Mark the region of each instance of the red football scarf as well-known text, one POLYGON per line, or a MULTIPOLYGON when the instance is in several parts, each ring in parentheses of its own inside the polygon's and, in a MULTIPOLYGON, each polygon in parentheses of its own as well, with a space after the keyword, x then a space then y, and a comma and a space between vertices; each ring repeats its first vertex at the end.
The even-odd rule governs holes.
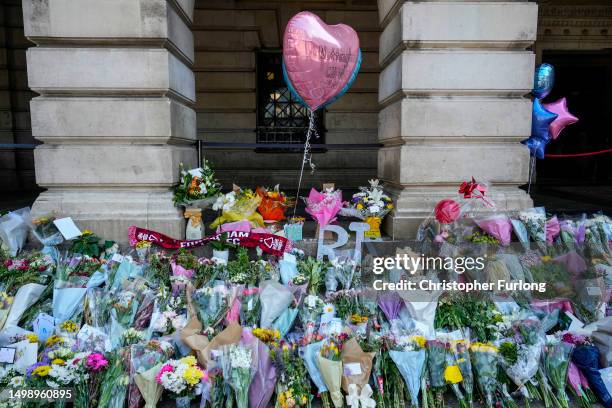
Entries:
MULTIPOLYGON (((290 251, 292 247, 292 241, 277 235, 266 233, 259 233, 231 231, 227 233, 227 241, 240 246, 252 248, 258 247, 267 253, 277 256, 282 256, 284 252, 290 251)), ((217 234, 197 240, 180 240, 172 238, 158 232, 141 228, 134 226, 128 228, 129 234, 129 242, 132 247, 139 241, 148 241, 167 249, 191 248, 201 246, 209 242, 220 239, 221 234, 217 234)))

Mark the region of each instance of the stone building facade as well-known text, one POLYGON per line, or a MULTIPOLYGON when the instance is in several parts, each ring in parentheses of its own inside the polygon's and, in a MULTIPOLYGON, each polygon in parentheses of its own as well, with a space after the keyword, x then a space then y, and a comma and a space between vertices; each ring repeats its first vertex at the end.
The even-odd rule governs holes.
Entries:
POLYGON ((170 187, 178 180, 178 163, 197 163, 196 139, 205 141, 204 157, 212 162, 226 187, 233 181, 246 185, 281 183, 284 189, 295 188, 301 156, 299 152, 254 149, 252 145, 261 142, 261 75, 266 73, 259 60, 280 51, 283 29, 293 14, 308 8, 330 24, 344 22, 358 30, 364 59, 360 73, 349 92, 324 112, 320 123, 326 149, 315 151, 316 173, 305 177, 306 186, 332 181, 342 188, 353 188, 378 175, 397 199, 397 209, 387 220, 387 231, 396 237, 409 236, 434 203, 472 175, 492 182, 498 207, 513 209, 531 205, 531 198, 518 187, 527 181, 529 154, 518 142, 530 133, 531 103, 528 94, 532 85, 534 67, 545 49, 604 49, 612 46, 612 8, 603 1, 523 1, 489 1, 317 0, 301 1, 279 0, 6 0, 0 8, 2 26, 0 37, 0 143, 42 143, 33 152, 0 150, 2 190, 44 187, 33 208, 36 213, 51 211, 69 215, 101 235, 124 241, 126 227, 135 224, 181 237, 184 223, 180 211, 172 206, 170 187))

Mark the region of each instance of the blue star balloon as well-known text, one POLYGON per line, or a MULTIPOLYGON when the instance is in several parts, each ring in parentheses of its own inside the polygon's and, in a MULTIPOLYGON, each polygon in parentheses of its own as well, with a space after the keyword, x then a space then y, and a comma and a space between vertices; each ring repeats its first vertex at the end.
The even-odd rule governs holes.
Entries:
POLYGON ((551 138, 549 129, 550 125, 558 116, 558 115, 545 109, 542 105, 539 99, 535 99, 533 104, 532 117, 532 121, 531 138, 535 137, 543 140, 547 143, 551 138))
POLYGON ((530 139, 526 139, 520 142, 525 145, 529 148, 531 156, 535 156, 539 159, 544 159, 545 149, 547 142, 541 139, 533 137, 528 138, 530 139))
POLYGON ((551 91, 554 85, 555 79, 555 73, 554 68, 552 65, 544 63, 538 66, 535 71, 534 81, 533 92, 536 98, 541 99, 545 98, 551 91))

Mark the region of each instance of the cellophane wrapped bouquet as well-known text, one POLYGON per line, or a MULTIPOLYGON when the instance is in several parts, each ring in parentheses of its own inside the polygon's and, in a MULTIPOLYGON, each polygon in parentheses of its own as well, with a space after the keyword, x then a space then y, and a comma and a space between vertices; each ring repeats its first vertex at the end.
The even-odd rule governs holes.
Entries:
POLYGON ((310 192, 308 197, 303 198, 306 205, 306 210, 317 222, 320 227, 324 227, 334 221, 343 204, 342 199, 342 191, 331 188, 327 188, 323 191, 319 192, 313 188, 310 192))
POLYGON ((214 220, 210 227, 215 229, 220 225, 225 223, 248 220, 253 228, 264 227, 263 217, 256 211, 262 201, 262 197, 249 189, 244 190, 234 184, 233 190, 225 195, 220 195, 212 206, 213 210, 221 212, 221 215, 214 220))
POLYGON ((199 205, 207 206, 212 203, 214 199, 221 191, 221 184, 216 180, 214 172, 208 161, 204 160, 201 167, 188 170, 185 169, 182 163, 180 165, 180 183, 174 189, 174 194, 173 201, 176 206, 183 205, 187 206, 192 205, 198 206, 199 205))
POLYGON ((384 192, 382 187, 377 179, 371 179, 368 187, 360 187, 360 191, 354 194, 350 202, 350 214, 362 219, 370 225, 370 230, 365 232, 365 236, 369 238, 381 238, 380 227, 382 220, 394 207, 392 199, 384 192))
POLYGON ((288 207, 291 206, 293 201, 283 192, 279 190, 279 185, 276 185, 272 190, 264 187, 257 187, 256 192, 261 198, 261 202, 258 207, 258 211, 266 222, 277 222, 285 219, 285 212, 288 207))

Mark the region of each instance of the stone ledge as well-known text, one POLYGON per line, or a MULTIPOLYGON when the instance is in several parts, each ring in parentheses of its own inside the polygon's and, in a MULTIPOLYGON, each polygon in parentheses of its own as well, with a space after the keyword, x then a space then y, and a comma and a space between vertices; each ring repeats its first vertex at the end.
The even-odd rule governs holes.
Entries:
POLYGON ((532 87, 535 56, 531 51, 495 51, 463 50, 459 51, 447 50, 405 50, 381 72, 379 80, 379 103, 387 104, 406 95, 482 95, 521 96, 530 92, 532 87))
POLYGON ((34 151, 37 183, 42 187, 94 187, 99 188, 116 186, 117 187, 169 187, 178 182, 178 169, 180 163, 185 163, 185 167, 193 166, 197 161, 197 153, 195 147, 167 145, 150 146, 144 145, 50 145, 44 144, 37 147, 34 151))
POLYGON ((90 48, 52 48, 34 47, 27 50, 28 74, 28 81, 31 89, 41 94, 65 94, 90 95, 111 94, 142 96, 172 96, 187 103, 195 103, 195 78, 190 68, 165 49, 90 48))
POLYGON ((460 139, 468 137, 477 137, 493 139, 503 137, 523 138, 530 134, 531 128, 531 116, 532 104, 530 100, 521 98, 505 98, 434 97, 430 98, 405 98, 388 105, 380 111, 378 134, 379 140, 383 142, 389 139, 400 138, 426 138, 443 137, 460 139))
POLYGON ((477 179, 488 180, 492 182, 518 185, 524 184, 528 178, 529 149, 517 142, 515 143, 495 143, 435 144, 431 143, 425 144, 419 143, 412 145, 407 144, 380 148, 378 155, 378 173, 382 179, 396 182, 403 185, 429 185, 443 183, 459 183, 469 179, 473 176, 477 179), (412 163, 418 163, 417 167, 412 163))
POLYGON ((40 141, 55 143, 106 143, 110 142, 123 143, 149 143, 164 144, 172 140, 193 142, 196 138, 196 115, 193 109, 167 98, 81 98, 59 97, 38 97, 31 100, 32 134, 40 141))
POLYGON ((380 37, 380 61, 382 66, 403 48, 471 48, 524 49, 532 44, 536 39, 537 15, 537 3, 517 2, 406 2, 400 6, 397 13, 389 22, 380 37))
POLYGON ((41 194, 32 207, 32 214, 36 216, 53 213, 59 216, 71 216, 81 229, 90 229, 100 236, 124 244, 128 242, 128 226, 135 225, 149 229, 155 230, 176 238, 184 238, 185 221, 179 209, 174 207, 172 201, 172 192, 167 189, 150 190, 134 189, 127 190, 94 188, 90 189, 68 191, 51 189, 41 194))
POLYGON ((52 0, 45 2, 35 2, 31 0, 24 0, 23 4, 25 37, 38 44, 105 44, 110 43, 115 45, 124 44, 130 45, 137 44, 152 46, 164 46, 167 42, 168 47, 191 64, 194 60, 194 48, 193 35, 188 25, 178 13, 184 14, 176 2, 172 6, 167 0, 77 0, 52 0))

